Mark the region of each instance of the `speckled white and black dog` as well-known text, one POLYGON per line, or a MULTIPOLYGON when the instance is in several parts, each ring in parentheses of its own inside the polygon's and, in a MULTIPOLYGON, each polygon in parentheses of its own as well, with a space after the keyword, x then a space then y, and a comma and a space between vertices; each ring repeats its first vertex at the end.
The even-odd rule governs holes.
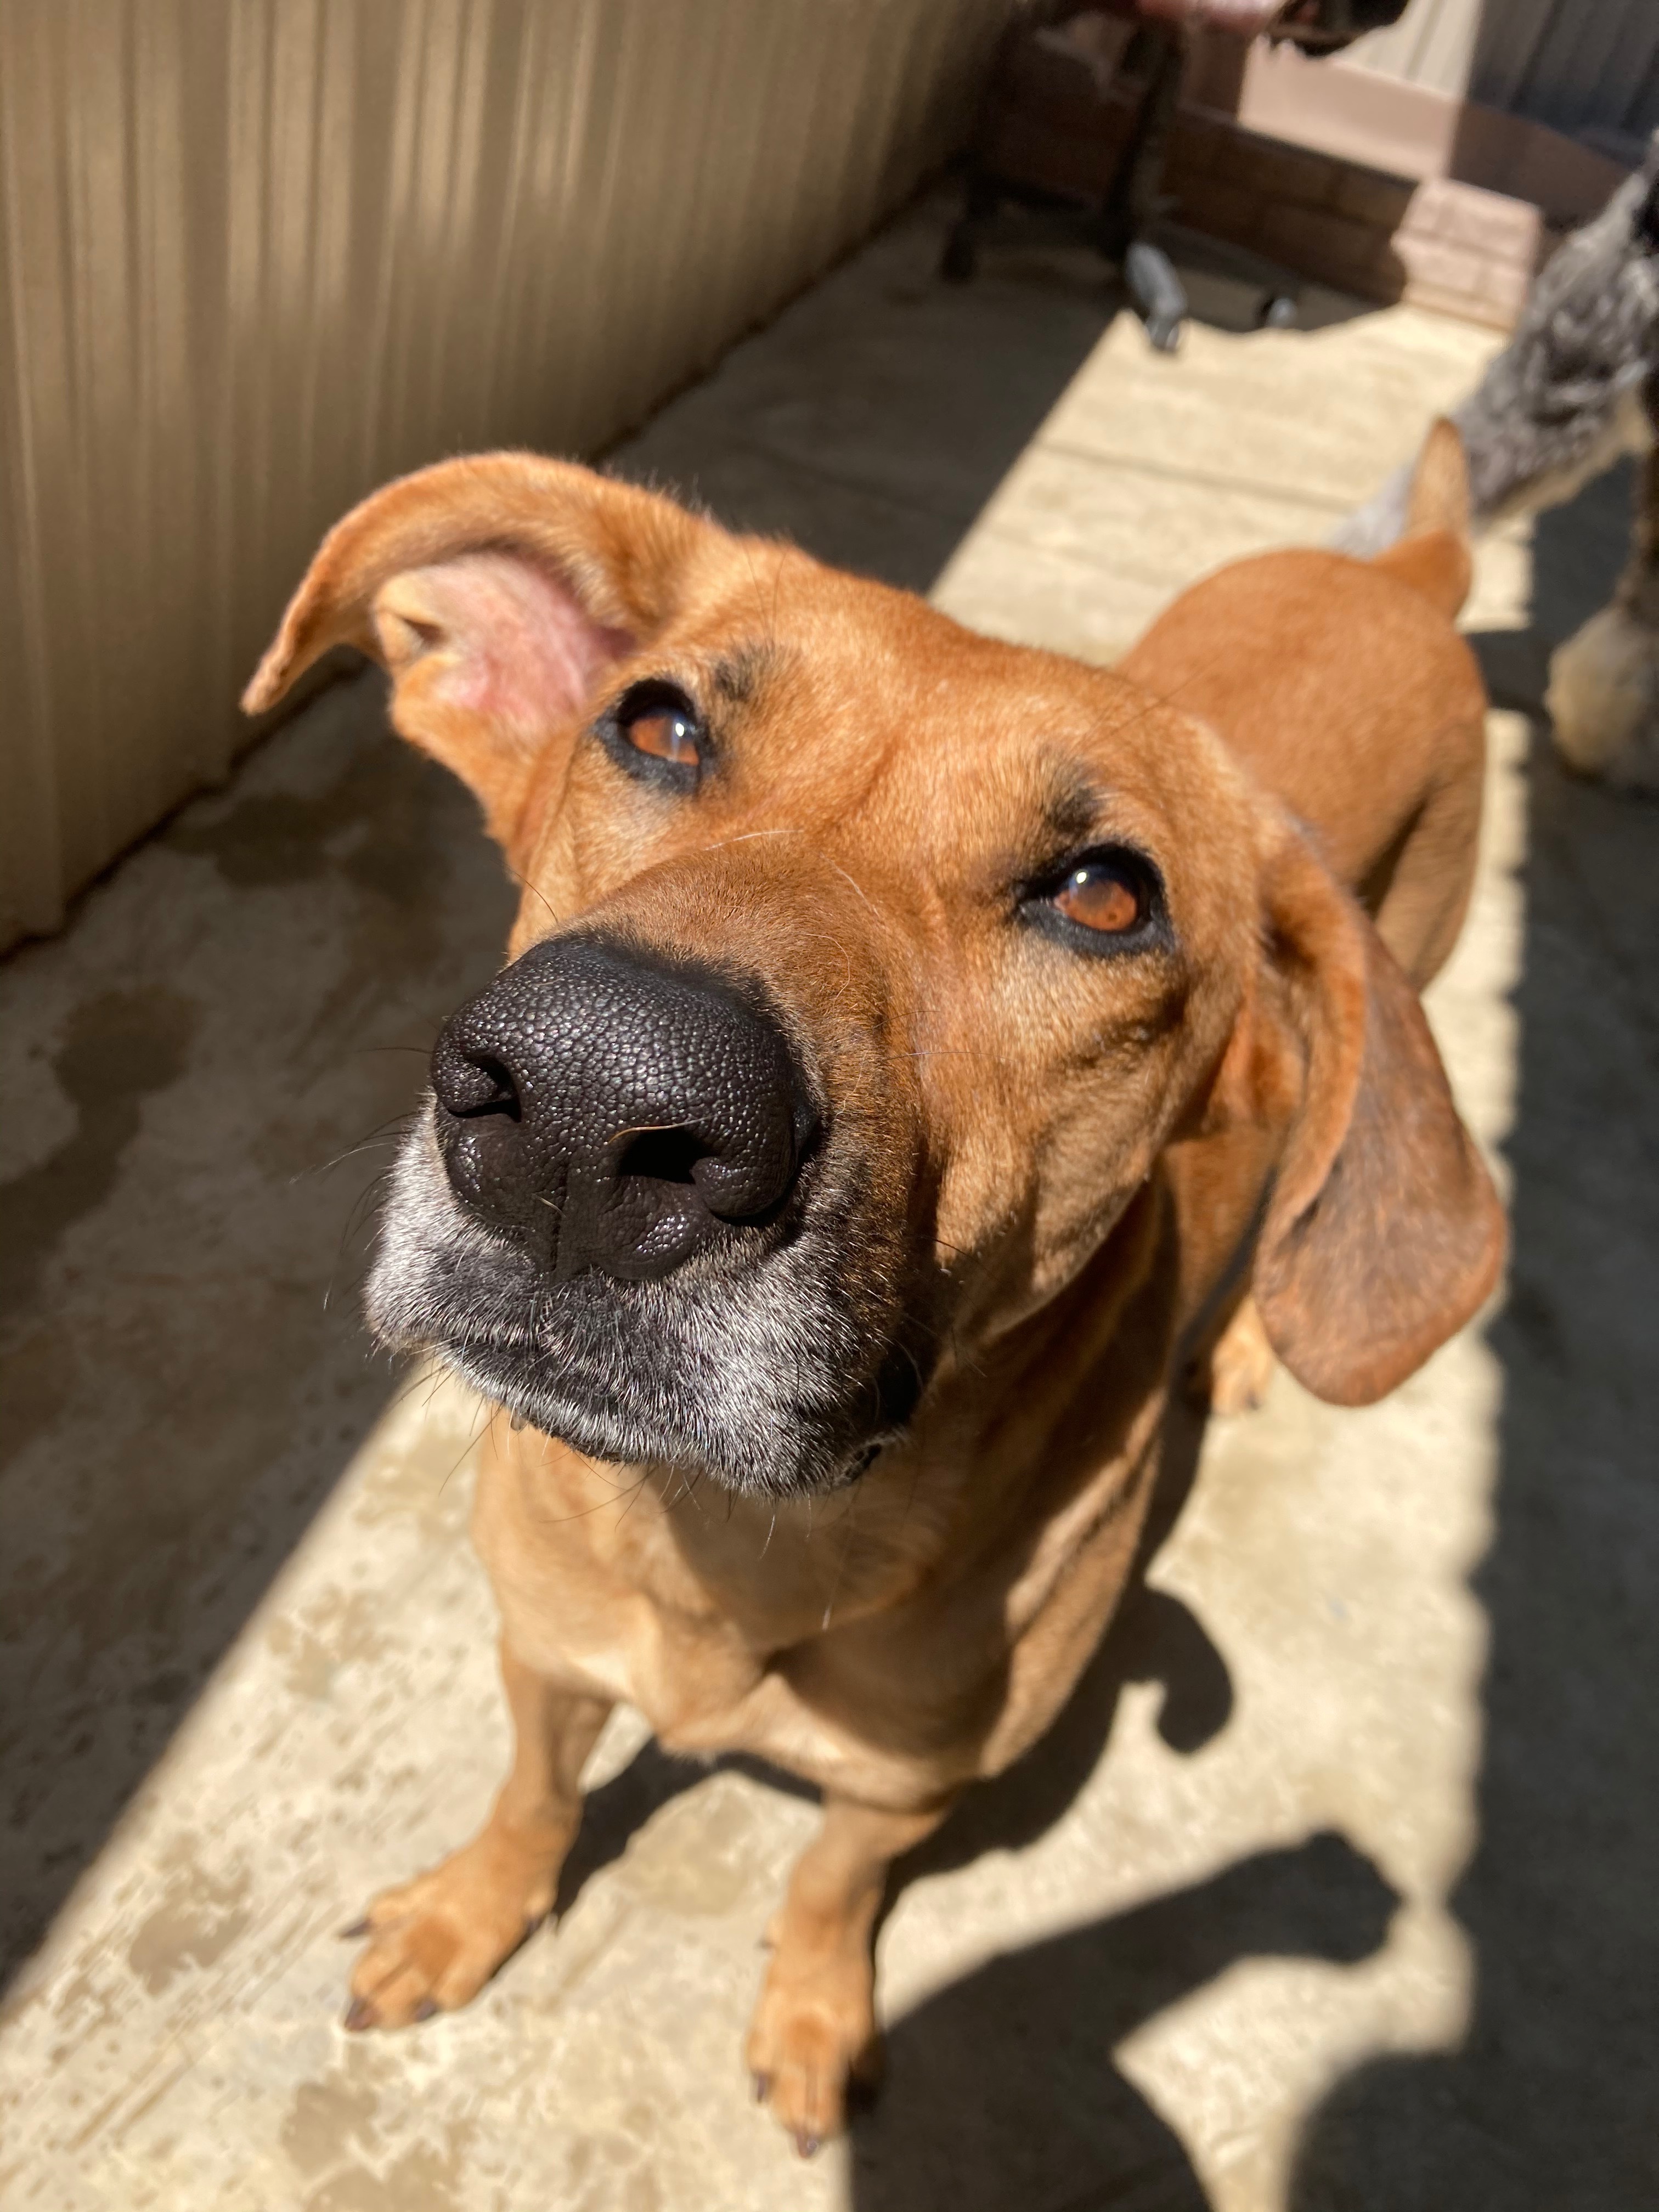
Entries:
MULTIPOLYGON (((1659 793, 1659 464, 1652 456, 1659 415, 1659 133, 1656 133, 1642 169, 1618 189, 1599 216, 1565 241, 1535 282, 1513 337, 1473 392, 1450 412, 1465 444, 1475 531, 1564 502, 1627 452, 1647 455, 1638 492, 1632 556, 1612 601, 1553 654, 1547 700, 1559 749, 1571 765, 1620 787, 1659 793)), ((1334 544, 1367 557, 1395 541, 1403 528, 1411 470, 1403 467, 1338 528, 1334 544)))

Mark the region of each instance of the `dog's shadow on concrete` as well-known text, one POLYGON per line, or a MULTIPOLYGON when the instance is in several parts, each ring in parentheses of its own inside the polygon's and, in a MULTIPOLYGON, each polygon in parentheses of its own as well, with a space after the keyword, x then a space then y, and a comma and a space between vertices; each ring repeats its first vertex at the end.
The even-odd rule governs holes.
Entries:
MULTIPOLYGON (((1309 1955, 1352 1964, 1380 1947, 1398 1899, 1369 1861, 1336 1834, 1320 1834, 1297 1848, 1253 1855, 1205 1882, 997 1958, 938 1992, 888 2028, 885 2087, 854 2127, 852 2202, 857 2212, 902 2212, 948 2204, 953 2212, 1001 2212, 1014 2205, 1115 2206, 1198 2212, 1208 2203, 1180 2140, 1112 2062, 1114 2047, 1136 2027, 1246 1956, 1309 1955)), ((1205 1420, 1179 1400, 1167 1416, 1160 1485, 1133 1574, 1112 1627, 1059 1721, 1030 1755, 1007 1773, 970 1791, 949 1824, 896 1869, 889 1904, 910 1881, 965 1865, 986 1850, 1026 1848, 1063 1815, 1098 1764, 1127 1684, 1160 1685, 1159 1733, 1172 1749, 1192 1754, 1220 1733, 1233 1709, 1226 1662, 1194 1614, 1177 1599, 1147 1584, 1145 1571, 1172 1528, 1196 1476, 1205 1420)))
POLYGON ((949 2205, 951 2212, 1002 2212, 1012 2206, 1117 2207, 1137 2212, 1202 2212, 1209 2201, 1176 2135, 1112 2063, 1113 2048, 1133 2029, 1246 1956, 1310 1955, 1347 1965, 1366 1958, 1382 1943, 1397 1898, 1369 1861, 1338 1834, 1322 1833, 1297 1847, 1251 1855, 1207 1881, 998 1958, 930 1997, 888 2030, 886 2083, 879 2102, 854 2127, 853 2203, 859 2212, 915 2212, 915 2208, 949 2205))
MULTIPOLYGON (((1397 1898, 1368 1860, 1337 1835, 1322 1834, 1296 1848, 1253 1855, 1208 1881, 994 1960, 938 1993, 890 2027, 886 2087, 854 2126, 852 2199, 859 2212, 908 2212, 948 2203, 955 2212, 1001 2212, 1013 2204, 1117 2205, 1199 2211, 1206 2201, 1180 2140, 1112 2063, 1112 2049, 1135 2027, 1245 1956, 1311 1955, 1349 1964, 1381 1945, 1397 1898)), ((1098 1764, 1127 1684, 1160 1685, 1159 1732, 1172 1748, 1190 1754, 1212 1740, 1230 1719, 1234 1697, 1226 1663, 1194 1614, 1176 1598, 1147 1585, 1145 1573, 1176 1518, 1197 1472, 1204 1419, 1179 1401, 1168 1416, 1159 1488, 1131 1581, 1112 1627, 1060 1718, 1030 1754, 1003 1776, 972 1789, 939 1833, 895 1867, 887 1909, 911 1882, 967 1865, 988 1850, 1027 1848, 1065 1814, 1098 1764)), ((587 1800, 583 1828, 560 1883, 561 1912, 661 1806, 708 1774, 708 1767, 673 1758, 653 1743, 587 1800)), ((747 1759, 719 1762, 798 1795, 813 1796, 805 1785, 747 1759)))
POLYGON ((1476 1846, 1449 1900, 1475 1956, 1474 2018, 1458 2050, 1372 2057, 1338 2083, 1309 2119, 1288 2193, 1291 2212, 1418 2212, 1418 2207, 1620 2212, 1659 2202, 1653 2055, 1659 2044, 1659 1921, 1653 1911, 1654 1832, 1659 1822, 1659 1731, 1653 1724, 1653 1684, 1659 1676, 1659 1498, 1654 1322, 1659 1289, 1659 806, 1571 776, 1553 753, 1540 703, 1549 653, 1607 599, 1626 552, 1632 471, 1624 466, 1534 524, 1531 628, 1474 638, 1497 702, 1530 714, 1524 936, 1513 1008, 1521 1038, 1513 1127, 1504 1146, 1512 1181, 1510 1278, 1504 1309, 1486 1332, 1503 1372, 1493 1534, 1471 1581, 1489 1621, 1476 1846))

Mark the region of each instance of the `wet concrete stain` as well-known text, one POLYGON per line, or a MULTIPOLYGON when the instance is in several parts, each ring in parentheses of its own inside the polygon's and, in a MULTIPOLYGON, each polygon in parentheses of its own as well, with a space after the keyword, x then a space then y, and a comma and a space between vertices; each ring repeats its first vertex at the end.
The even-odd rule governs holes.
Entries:
POLYGON ((187 1968, 205 1969, 215 1964, 250 1924, 249 1878, 246 1871, 224 1876, 209 1873, 186 1857, 169 1879, 162 1898, 136 1931, 128 1949, 128 1964, 152 1996, 159 1993, 187 1968))
POLYGON ((167 827, 158 842, 174 851, 210 860, 228 884, 241 889, 304 884, 338 870, 360 887, 412 912, 441 892, 447 868, 443 805, 433 803, 441 773, 412 757, 389 732, 357 743, 337 779, 319 793, 249 792, 218 811, 207 805, 187 809, 167 827))
POLYGON ((577 2139, 570 2146, 560 2202, 568 2203, 572 2212, 659 2212, 663 2201, 662 2189, 651 2166, 641 2160, 652 2155, 658 2130, 658 2115, 647 2107, 635 2104, 621 2116, 621 2126, 577 2139))
POLYGON ((381 2144, 376 2124, 379 2098, 374 2087, 344 2074, 299 2084, 280 2131, 281 2147, 310 2190, 303 2201, 305 2212, 452 2212, 458 2203, 476 2126, 464 2120, 447 2128, 441 2143, 417 2140, 383 2168, 372 2164, 381 2144))
MULTIPOLYGON (((0 1465, 19 1454, 33 1438, 49 1430, 69 1403, 78 1368, 70 1333, 59 1319, 43 1323, 0 1356, 0 1465)), ((7 1244, 13 1234, 8 1214, 7 1244)), ((3 1187, 0 1185, 0 1208, 4 1206, 3 1187)))
POLYGON ((71 1225, 97 1210, 114 1188, 123 1157, 140 1130, 143 1098, 172 1086, 184 1074, 200 1014, 194 1003, 162 985, 102 993, 74 1010, 62 1045, 50 1063, 59 1084, 77 1112, 72 1133, 41 1163, 0 1185, 0 1208, 7 1230, 0 1251, 0 1315, 22 1310, 34 1294, 48 1261, 71 1225))
POLYGON ((307 2179, 318 2177, 347 2156, 372 2157, 380 2147, 375 2121, 380 2099, 375 2088, 333 2075, 323 2080, 300 2083, 278 2134, 283 2151, 307 2179))
MULTIPOLYGON (((363 896, 350 927, 337 939, 341 967, 319 994, 307 1025, 293 1041, 291 1066, 295 1073, 327 1066, 348 1040, 355 1047, 365 1022, 439 962, 451 927, 445 906, 456 896, 455 854, 478 834, 477 805, 456 780, 381 726, 341 730, 339 769, 320 791, 246 791, 230 802, 206 800, 181 812, 157 841, 173 851, 208 860, 234 890, 289 889, 343 878, 363 896)), ((362 717, 361 686, 342 686, 319 706, 362 717)), ((451 1006, 435 1002, 420 1034, 428 1047, 451 1006)), ((503 883, 499 934, 504 939, 513 902, 503 883)), ((305 1125, 301 1140, 314 1158, 315 1133, 305 1125)))
POLYGON ((459 2201, 457 2192, 463 2178, 460 2148, 453 2141, 441 2148, 420 2145, 404 2154, 381 2175, 362 2166, 349 2167, 335 2175, 306 2199, 305 2212, 451 2212, 459 2201))
MULTIPOLYGON (((25 1164, 0 1188, 0 1982, 37 1944, 58 1905, 380 1407, 392 1374, 368 1358, 354 1297, 381 1169, 440 1022, 496 965, 514 898, 465 789, 387 730, 374 683, 336 685, 250 759, 227 792, 191 802, 142 854, 91 894, 73 959, 67 945, 29 948, 7 975, 9 1018, 37 1040, 8 1111, 34 1121, 25 1164)), ((357 1630, 324 1623, 292 1663, 321 1692, 357 1630)), ((428 1474, 434 1516, 456 1519, 453 1452, 428 1474)))
POLYGON ((631 1891, 664 1911, 694 1917, 718 1917, 730 1912, 744 1896, 753 1894, 769 1870, 766 1830, 748 1794, 751 1786, 734 1775, 714 1777, 660 1814, 631 1841, 623 1860, 623 1875, 631 1891))
POLYGON ((325 1697, 337 1669, 354 1662, 372 1662, 388 1649, 387 1639, 377 1625, 379 1605, 375 1593, 334 1591, 307 1615, 278 1615, 267 1631, 270 1647, 284 1663, 286 1686, 291 1696, 308 1699, 325 1697))

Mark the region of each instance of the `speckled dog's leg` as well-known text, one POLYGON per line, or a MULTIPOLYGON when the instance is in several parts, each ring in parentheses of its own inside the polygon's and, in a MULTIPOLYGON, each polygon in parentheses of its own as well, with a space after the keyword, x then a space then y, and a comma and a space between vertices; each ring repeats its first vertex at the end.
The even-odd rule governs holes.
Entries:
POLYGON ((611 1709, 609 1704, 556 1686, 525 1666, 503 1642, 501 1668, 516 1735, 514 1765, 484 1828, 475 1839, 431 1870, 374 1899, 358 1930, 372 1938, 352 1971, 348 2029, 401 2026, 466 2003, 552 1905, 558 1874, 581 1820, 580 1772, 611 1709))
POLYGON ((843 2125, 849 2081, 872 2081, 879 2073, 880 2049, 873 2003, 872 1931, 891 1861, 927 1838, 944 1818, 949 1803, 917 1814, 895 1813, 829 1796, 819 1834, 795 1865, 785 1904, 767 1932, 772 1956, 750 2032, 746 2057, 757 2091, 805 2156, 843 2125))

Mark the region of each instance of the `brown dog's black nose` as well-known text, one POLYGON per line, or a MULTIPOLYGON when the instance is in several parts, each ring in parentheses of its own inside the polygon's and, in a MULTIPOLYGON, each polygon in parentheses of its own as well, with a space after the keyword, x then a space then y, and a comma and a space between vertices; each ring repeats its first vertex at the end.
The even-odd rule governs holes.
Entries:
POLYGON ((790 1192, 817 1117, 786 1041, 775 1020, 719 980, 655 963, 647 953, 611 941, 576 937, 546 940, 525 954, 448 1021, 432 1054, 436 1133, 452 1186, 470 1210, 541 1252, 560 1280, 590 1268, 627 1280, 661 1276, 718 1237, 727 1226, 769 1214, 790 1192))

